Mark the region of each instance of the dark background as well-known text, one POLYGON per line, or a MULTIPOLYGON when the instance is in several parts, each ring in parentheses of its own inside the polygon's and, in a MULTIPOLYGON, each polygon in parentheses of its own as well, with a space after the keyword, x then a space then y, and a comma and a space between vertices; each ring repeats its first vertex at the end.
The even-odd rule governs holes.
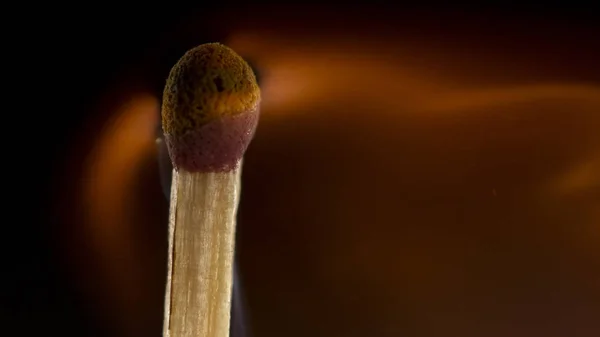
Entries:
MULTIPOLYGON (((568 56, 576 48, 581 61, 562 71, 560 58, 548 57, 539 68, 553 68, 555 77, 598 84, 598 23, 594 22, 594 10, 570 1, 568 4, 470 5, 412 4, 386 8, 377 5, 344 7, 332 5, 325 7, 294 5, 235 5, 230 3, 190 6, 156 4, 108 6, 97 4, 85 4, 48 8, 36 7, 23 12, 5 13, 7 20, 12 17, 15 23, 5 28, 8 43, 3 52, 6 58, 5 72, 16 77, 6 82, 4 117, 7 144, 6 169, 18 174, 7 173, 7 186, 17 184, 7 198, 17 202, 7 212, 5 241, 7 249, 5 265, 2 269, 1 322, 8 336, 160 336, 161 297, 157 295, 162 285, 162 279, 150 280, 146 293, 154 296, 147 302, 148 312, 132 314, 134 323, 126 327, 118 320, 102 313, 111 309, 95 310, 95 299, 83 290, 73 270, 97 267, 91 262, 87 263, 83 252, 79 259, 64 258, 78 254, 74 249, 61 249, 63 241, 76 241, 85 246, 85 239, 67 231, 80 219, 82 210, 66 196, 78 188, 78 183, 68 181, 81 179, 64 168, 67 161, 84 161, 86 142, 93 143, 95 127, 110 117, 109 111, 130 92, 142 90, 160 97, 162 86, 172 64, 189 48, 200 43, 227 39, 229 27, 262 27, 267 30, 287 32, 292 36, 307 34, 318 43, 321 32, 328 31, 338 35, 361 36, 360 31, 382 31, 388 40, 395 35, 437 36, 441 44, 458 36, 458 43, 478 45, 478 36, 485 46, 503 45, 524 51, 527 43, 519 40, 528 32, 552 31, 544 46, 568 56), (212 13, 230 13, 231 24, 215 23, 212 13), (72 149, 74 142, 80 142, 81 152, 72 149), (144 327, 144 332, 135 332, 138 327, 144 327)), ((323 310, 330 316, 322 323, 302 317, 302 310, 310 310, 311 304, 288 302, 288 306, 305 309, 285 310, 277 316, 281 325, 299 324, 305 327, 329 325, 314 335, 337 332, 345 336, 352 330, 358 336, 368 336, 371 324, 384 324, 375 319, 358 319, 350 312, 353 305, 376 304, 378 300, 359 297, 356 301, 328 298, 323 310)), ((372 335, 443 336, 434 330, 418 329, 409 313, 398 313, 408 321, 406 330, 385 329, 372 335)), ((258 329, 268 336, 265 319, 274 313, 259 305, 261 289, 250 293, 250 308, 255 308, 258 329)), ((588 308, 584 315, 592 316, 599 307, 593 299, 597 295, 598 287, 588 294, 588 308)), ((307 230, 295 237, 306 239, 319 232, 307 230)), ((147 275, 160 275, 161 263, 157 263, 147 275)), ((569 322, 563 330, 558 329, 555 336, 568 336, 569 322)), ((592 336, 592 323, 587 330, 571 336, 592 336)), ((163 216, 166 200, 154 201, 163 216)), ((161 227, 152 231, 154 240, 160 242, 161 227)), ((288 286, 274 287, 271 291, 284 293, 293 283, 288 286)), ((373 310, 387 313, 398 309, 392 306, 373 310)), ((279 235, 293 241, 280 243, 294 246, 293 235, 279 235)), ((157 182, 148 193, 160 195, 157 182)), ((295 275, 280 277, 278 282, 290 281, 295 275)), ((252 274, 252 264, 248 261, 243 269, 252 274)), ((310 279, 295 285, 310 288, 310 279)), ((250 186, 260 184, 257 172, 250 186)), ((249 288, 260 289, 254 282, 250 276, 249 288)), ((301 227, 303 217, 290 222, 301 227)), ((101 282, 85 289, 102 288, 101 282)), ((307 260, 291 259, 297 263, 311 263, 307 260)), ((270 151, 255 151, 267 157, 270 151)), ((513 335, 496 331, 498 336, 513 335)), ((250 257, 253 248, 246 248, 250 257)))

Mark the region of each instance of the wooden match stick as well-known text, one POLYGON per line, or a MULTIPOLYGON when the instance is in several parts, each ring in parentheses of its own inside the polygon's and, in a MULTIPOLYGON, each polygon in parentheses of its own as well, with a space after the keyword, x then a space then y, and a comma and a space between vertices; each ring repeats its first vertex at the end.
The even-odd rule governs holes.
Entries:
POLYGON ((169 225, 169 253, 163 336, 168 337, 225 337, 229 335, 234 245, 236 215, 240 194, 240 181, 242 157, 254 134, 259 114, 260 92, 252 68, 229 47, 214 43, 199 46, 188 51, 171 70, 163 95, 162 115, 163 129, 173 168, 169 225))

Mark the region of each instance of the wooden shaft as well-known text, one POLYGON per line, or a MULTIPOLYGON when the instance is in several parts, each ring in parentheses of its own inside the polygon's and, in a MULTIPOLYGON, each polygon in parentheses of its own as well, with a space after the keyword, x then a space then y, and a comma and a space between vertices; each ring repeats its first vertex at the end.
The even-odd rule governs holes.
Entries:
POLYGON ((173 172, 169 221, 169 254, 163 337, 228 337, 229 333, 236 216, 240 193, 241 164, 238 168, 226 173, 190 173, 182 170, 173 172))

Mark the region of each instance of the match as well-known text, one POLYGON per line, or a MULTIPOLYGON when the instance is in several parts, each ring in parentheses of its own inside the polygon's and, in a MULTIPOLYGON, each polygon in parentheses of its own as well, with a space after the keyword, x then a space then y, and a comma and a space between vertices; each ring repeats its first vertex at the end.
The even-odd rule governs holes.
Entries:
POLYGON ((163 337, 229 337, 236 219, 241 187, 241 169, 243 156, 254 134, 259 119, 260 91, 251 67, 231 49, 218 43, 209 43, 190 49, 171 70, 163 94, 162 121, 165 140, 173 167, 169 220, 169 237, 168 270, 165 305, 163 337))

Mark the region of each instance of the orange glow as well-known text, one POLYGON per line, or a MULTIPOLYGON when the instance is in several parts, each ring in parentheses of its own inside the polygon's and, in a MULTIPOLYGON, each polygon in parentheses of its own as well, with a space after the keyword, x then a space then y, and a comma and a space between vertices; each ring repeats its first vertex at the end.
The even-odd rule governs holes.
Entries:
MULTIPOLYGON (((524 65, 506 55, 487 55, 488 59, 466 61, 444 49, 414 49, 397 41, 371 41, 360 45, 348 38, 283 39, 283 33, 237 32, 226 44, 258 65, 262 80, 262 118, 257 134, 245 158, 241 221, 244 226, 240 255, 256 313, 255 318, 264 336, 334 336, 355 333, 353 324, 374 336, 390 336, 419 320, 432 326, 432 335, 480 336, 490 331, 505 331, 510 336, 521 318, 548 308, 566 327, 581 318, 569 316, 568 305, 594 305, 584 301, 600 293, 598 271, 589 267, 600 262, 600 83, 587 83, 523 74, 524 65), (339 324, 334 328, 323 325, 319 319, 335 312, 339 324), (553 286, 564 290, 566 295, 550 292, 553 286), (399 313, 413 315, 399 323, 399 313), (294 315, 311 318, 294 321, 294 315)), ((156 276, 139 264, 165 253, 163 237, 149 239, 139 224, 143 212, 155 223, 167 225, 154 208, 146 206, 154 196, 141 195, 134 182, 155 153, 154 135, 159 107, 157 98, 136 94, 128 105, 119 109, 99 137, 86 165, 83 193, 86 202, 88 238, 102 265, 121 317, 134 330, 147 323, 139 299, 148 295, 149 290, 139 285, 156 276)))
MULTIPOLYGON (((156 98, 147 96, 132 97, 128 104, 115 114, 114 118, 105 127, 96 145, 88 159, 86 194, 88 201, 91 237, 96 238, 99 245, 121 245, 131 239, 123 236, 127 232, 126 214, 127 210, 127 200, 132 188, 131 183, 139 170, 139 165, 155 150, 153 137, 157 126, 158 102, 156 98)), ((108 252, 112 251, 111 247, 105 247, 98 250, 108 252)))
POLYGON ((136 226, 137 212, 133 207, 139 194, 135 184, 144 165, 148 165, 148 158, 155 157, 155 132, 158 121, 158 99, 144 94, 133 97, 115 112, 112 119, 105 125, 87 159, 83 191, 86 218, 84 223, 87 246, 100 264, 100 271, 93 271, 104 283, 103 289, 99 289, 105 296, 98 294, 116 310, 110 314, 116 316, 130 330, 139 329, 139 322, 136 318, 143 309, 144 287, 149 282, 145 280, 145 272, 140 262, 144 242, 136 226))
MULTIPOLYGON (((490 86, 493 80, 479 80, 485 85, 471 83, 467 80, 453 75, 435 74, 428 70, 433 60, 413 61, 418 51, 398 50, 387 44, 370 42, 359 46, 343 41, 298 41, 282 40, 267 33, 245 33, 231 36, 229 44, 243 55, 247 55, 257 62, 262 72, 263 110, 267 112, 276 111, 295 111, 318 105, 325 101, 351 101, 358 97, 361 102, 367 101, 375 107, 383 108, 391 112, 407 114, 456 113, 493 105, 523 102, 539 102, 543 100, 569 100, 575 104, 600 105, 600 87, 596 85, 576 83, 542 83, 490 86)), ((456 65, 446 60, 435 67, 450 70, 456 69, 456 65)), ((464 72, 471 75, 467 67, 464 72)))

